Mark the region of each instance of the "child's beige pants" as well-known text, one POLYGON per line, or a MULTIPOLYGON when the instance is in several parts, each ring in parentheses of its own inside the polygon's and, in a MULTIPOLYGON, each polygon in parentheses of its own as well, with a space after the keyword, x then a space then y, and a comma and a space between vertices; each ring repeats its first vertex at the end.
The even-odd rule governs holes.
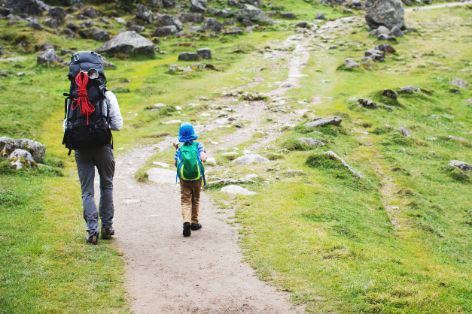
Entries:
POLYGON ((199 223, 200 192, 202 185, 202 180, 194 181, 186 181, 180 180, 181 192, 181 202, 183 221, 184 223, 188 222, 195 223, 199 223))

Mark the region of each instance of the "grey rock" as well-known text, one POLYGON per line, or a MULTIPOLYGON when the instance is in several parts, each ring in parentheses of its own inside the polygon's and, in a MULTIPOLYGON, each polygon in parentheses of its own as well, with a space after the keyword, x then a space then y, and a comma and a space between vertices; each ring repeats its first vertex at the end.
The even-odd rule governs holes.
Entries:
POLYGON ((28 26, 34 29, 38 30, 42 30, 43 28, 43 26, 39 23, 37 19, 33 18, 28 19, 29 21, 28 26))
POLYGON ((199 23, 203 22, 204 18, 204 15, 200 13, 194 13, 186 12, 185 13, 181 13, 178 17, 181 22, 186 23, 199 23))
POLYGON ((51 28, 56 29, 61 25, 61 22, 58 20, 54 18, 46 18, 44 22, 45 25, 51 28))
POLYGON ((375 29, 381 26, 386 26, 389 30, 396 26, 402 29, 405 27, 404 16, 404 10, 402 4, 400 0, 370 0, 366 2, 366 7, 368 7, 365 17, 366 22, 371 29, 375 29))
POLYGON ((198 61, 199 59, 199 55, 196 53, 186 52, 184 52, 179 54, 178 59, 180 61, 198 61))
POLYGON ((40 65, 48 65, 59 64, 63 62, 63 60, 56 54, 55 50, 50 48, 40 53, 37 57, 37 64, 40 65))
POLYGON ((408 85, 408 86, 401 87, 399 91, 400 94, 413 94, 421 92, 421 88, 412 85, 408 85))
POLYGON ((242 28, 236 27, 232 27, 234 28, 231 28, 227 30, 222 34, 226 35, 242 35, 244 32, 242 28))
POLYGON ((302 170, 288 170, 283 174, 287 177, 294 177, 303 176, 307 174, 302 170))
POLYGON ((246 154, 233 160, 233 163, 240 165, 247 165, 257 163, 266 163, 270 160, 258 154, 246 154))
POLYGON ((372 60, 381 62, 385 60, 385 54, 383 51, 375 49, 370 49, 365 52, 365 57, 372 60))
POLYGON ((65 10, 61 7, 51 7, 48 11, 48 16, 50 16, 52 18, 57 20, 59 24, 61 24, 63 23, 66 16, 66 14, 65 10))
POLYGON ((359 178, 363 178, 363 175, 352 167, 343 159, 333 151, 329 151, 324 154, 326 155, 332 159, 337 161, 343 165, 345 167, 355 176, 359 178))
POLYGON ((149 40, 144 37, 133 31, 127 31, 119 34, 110 40, 104 43, 105 44, 96 51, 102 53, 115 54, 140 54, 149 55, 154 54, 155 48, 154 44, 149 40))
POLYGON ((145 27, 136 23, 133 21, 129 21, 126 25, 128 30, 131 31, 133 31, 137 33, 142 33, 145 29, 145 27))
POLYGON ((316 140, 312 138, 304 137, 298 139, 299 142, 306 145, 310 147, 320 147, 325 145, 325 143, 319 140, 316 140))
POLYGON ((395 54, 396 52, 395 48, 392 46, 388 44, 380 44, 374 49, 384 52, 386 54, 395 54))
POLYGON ((5 157, 10 155, 14 150, 18 149, 22 149, 28 151, 32 155, 35 162, 42 162, 45 156, 46 149, 45 145, 33 140, 29 139, 14 139, 6 137, 0 137, 0 155, 5 157))
POLYGON ((139 3, 136 8, 136 18, 137 18, 147 23, 151 24, 153 21, 153 14, 151 10, 150 10, 144 5, 140 3, 139 3))
POLYGON ((386 89, 382 91, 382 96, 392 99, 396 99, 398 98, 398 94, 393 90, 389 89, 386 89))
POLYGON ((171 36, 177 34, 178 31, 175 25, 170 25, 168 26, 157 27, 154 33, 154 36, 159 37, 164 37, 171 36))
POLYGON ((98 41, 105 41, 110 39, 108 32, 102 29, 92 28, 87 28, 89 29, 84 29, 80 31, 79 32, 80 36, 84 38, 91 39, 98 41))
POLYGON ((463 171, 472 171, 472 165, 469 164, 465 162, 457 160, 451 160, 449 163, 450 166, 453 167, 457 168, 463 171))
POLYGON ((82 12, 83 15, 90 18, 97 18, 100 14, 101 13, 94 8, 92 7, 86 7, 82 12))
MULTIPOLYGON (((13 13, 19 14, 34 15, 38 16, 49 10, 50 7, 42 1, 38 0, 4 0, 3 2, 6 8, 12 9, 13 13)), ((0 0, 0 5, 2 2, 0 0)))
POLYGON ((256 194, 256 192, 252 191, 237 185, 229 185, 222 188, 221 191, 222 192, 233 195, 238 195, 251 196, 256 194))
POLYGON ((311 28, 309 23, 305 21, 303 21, 296 24, 297 29, 298 28, 311 28))
POLYGON ((237 19, 241 22, 248 21, 257 23, 262 24, 271 24, 272 22, 265 14, 262 10, 255 6, 247 4, 245 4, 241 10, 237 13, 237 19))
POLYGON ((207 1, 205 0, 190 0, 191 7, 191 11, 196 12, 205 12, 207 9, 207 1))
POLYGON ((346 58, 344 62, 344 68, 348 70, 349 70, 361 67, 360 66, 360 64, 353 59, 351 58, 346 58))
POLYGON ((18 170, 25 168, 29 168, 35 166, 36 164, 32 156, 28 151, 21 149, 15 149, 9 156, 8 158, 12 167, 18 170))
POLYGON ((411 132, 407 129, 405 127, 401 127, 399 130, 400 134, 401 134, 406 137, 410 137, 411 136, 411 132))
POLYGON ((374 109, 378 108, 378 105, 376 103, 369 99, 365 99, 362 98, 358 99, 358 101, 359 105, 365 108, 370 109, 374 109))
POLYGON ((342 118, 337 116, 333 116, 335 117, 330 117, 318 118, 311 122, 305 124, 305 127, 310 128, 322 127, 324 126, 331 125, 340 126, 340 125, 342 122, 342 118))
POLYGON ((400 27, 398 26, 394 26, 390 31, 391 35, 395 36, 396 37, 400 37, 404 35, 404 34, 400 27))
POLYGON ((180 31, 184 28, 183 27, 182 22, 177 18, 167 14, 160 14, 156 16, 156 25, 161 27, 166 26, 175 26, 179 32, 180 31))
POLYGON ((223 28, 223 24, 217 21, 216 19, 212 18, 208 18, 203 21, 202 29, 205 31, 209 31, 220 32, 223 28))
POLYGON ((316 20, 326 20, 326 15, 323 13, 318 13, 315 17, 316 20))
POLYGON ((202 59, 212 59, 212 52, 210 48, 200 48, 202 49, 198 49, 197 52, 198 56, 202 59))
POLYGON ((280 16, 283 18, 288 19, 295 19, 297 18, 296 14, 295 14, 291 12, 280 12, 280 16))
POLYGON ((454 79, 450 81, 450 85, 464 89, 468 87, 468 82, 463 79, 458 78, 454 78, 454 79))
POLYGON ((166 169, 158 168, 151 168, 151 169, 147 171, 148 179, 153 182, 158 183, 160 183, 175 184, 176 180, 176 174, 175 170, 166 169))

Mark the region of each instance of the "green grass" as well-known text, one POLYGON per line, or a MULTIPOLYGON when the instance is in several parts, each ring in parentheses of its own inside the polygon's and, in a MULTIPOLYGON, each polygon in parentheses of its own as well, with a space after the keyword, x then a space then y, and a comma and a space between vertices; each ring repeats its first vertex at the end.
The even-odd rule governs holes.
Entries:
MULTIPOLYGON (((295 302, 306 303, 308 312, 377 313, 467 313, 472 311, 472 257, 471 228, 470 175, 449 169, 448 160, 457 159, 472 162, 472 155, 468 146, 472 141, 472 108, 466 101, 472 94, 469 88, 457 95, 450 93, 448 82, 456 76, 472 82, 470 42, 472 11, 464 9, 408 13, 408 24, 419 29, 419 33, 406 35, 395 47, 400 54, 368 71, 343 72, 335 69, 348 57, 362 58, 363 50, 333 51, 313 50, 301 88, 290 92, 295 99, 311 99, 317 96, 322 97, 322 103, 311 108, 317 115, 340 115, 344 117, 342 127, 307 130, 301 125, 281 136, 270 150, 289 149, 283 159, 267 167, 258 167, 256 171, 269 180, 269 167, 279 170, 280 180, 255 188, 260 193, 253 197, 239 197, 231 203, 238 208, 237 218, 242 226, 244 252, 261 277, 291 292, 295 302), (371 97, 386 88, 395 89, 411 84, 433 91, 432 95, 420 94, 399 97, 401 105, 390 109, 363 109, 352 105, 352 97, 371 97), (321 153, 332 149, 365 176, 359 179, 321 153), (327 146, 310 150, 297 144, 296 139, 307 136, 325 141, 327 146), (302 169, 306 176, 285 179, 282 174, 286 169, 302 169), (403 126, 412 132, 412 138, 403 138, 397 130, 403 126), (464 137, 466 142, 447 140, 448 135, 464 137), (388 177, 395 184, 392 189, 385 188, 388 177), (385 204, 399 206, 392 211, 386 210, 385 204)), ((363 31, 346 38, 350 42, 356 41, 368 49, 377 43, 363 31)))

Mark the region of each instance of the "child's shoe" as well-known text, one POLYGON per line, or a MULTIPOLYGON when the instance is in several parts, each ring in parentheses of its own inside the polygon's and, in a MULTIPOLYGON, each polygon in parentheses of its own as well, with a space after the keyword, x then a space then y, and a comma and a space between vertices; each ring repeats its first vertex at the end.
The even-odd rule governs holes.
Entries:
POLYGON ((202 227, 203 226, 199 223, 192 223, 191 226, 191 230, 195 231, 201 229, 202 227))
POLYGON ((183 224, 183 236, 186 237, 190 237, 191 235, 191 224, 188 222, 187 222, 183 224))

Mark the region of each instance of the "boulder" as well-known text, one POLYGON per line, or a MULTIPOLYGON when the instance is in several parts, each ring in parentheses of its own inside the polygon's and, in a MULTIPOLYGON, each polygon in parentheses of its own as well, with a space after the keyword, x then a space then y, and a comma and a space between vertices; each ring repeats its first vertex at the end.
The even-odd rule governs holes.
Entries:
POLYGON ((421 88, 412 85, 408 85, 408 86, 401 87, 399 91, 398 90, 399 94, 413 94, 421 92, 421 88))
POLYGON ((337 116, 333 116, 335 117, 330 117, 318 118, 311 122, 305 124, 305 127, 309 128, 313 128, 326 126, 329 125, 340 126, 340 125, 342 122, 342 118, 337 116))
POLYGON ((216 19, 212 18, 206 18, 203 23, 202 27, 203 31, 209 31, 220 32, 223 28, 223 24, 217 21, 216 19))
POLYGON ((38 16, 49 10, 50 7, 42 1, 38 0, 4 0, 5 7, 13 11, 13 13, 30 15, 34 15, 38 16))
POLYGON ((360 66, 360 64, 353 59, 351 58, 346 58, 342 67, 346 70, 350 70, 361 67, 360 66))
POLYGON ((46 149, 45 145, 42 144, 36 141, 29 139, 18 139, 20 140, 16 140, 16 146, 21 149, 28 151, 32 156, 35 162, 41 162, 44 160, 46 149))
POLYGON ((166 26, 175 26, 179 32, 180 31, 184 28, 183 27, 182 23, 179 19, 167 14, 160 14, 156 16, 156 25, 161 27, 166 26))
POLYGON ((205 0, 190 0, 191 7, 191 11, 196 12, 205 12, 207 9, 207 1, 205 0))
POLYGON ((451 160, 449 163, 450 166, 453 167, 457 168, 463 171, 472 171, 472 165, 469 164, 465 162, 457 160, 451 160))
POLYGON ((375 49, 370 49, 365 52, 365 57, 372 60, 382 62, 385 60, 385 54, 383 51, 375 49))
POLYGON ((256 192, 252 191, 237 185, 230 185, 223 187, 221 190, 221 192, 233 195, 240 195, 251 196, 256 194, 256 192))
POLYGON ((12 167, 18 170, 25 168, 29 168, 35 166, 36 164, 32 156, 28 151, 21 149, 15 149, 9 156, 8 158, 12 167))
POLYGON ((42 30, 43 28, 43 27, 36 18, 29 18, 27 19, 28 21, 28 26, 34 29, 38 30, 42 30))
POLYGON ((378 45, 375 49, 383 52, 386 54, 395 54, 396 52, 395 48, 392 46, 388 44, 380 44, 382 45, 378 45))
POLYGON ((140 33, 144 31, 145 29, 145 27, 141 25, 140 25, 135 22, 131 20, 126 23, 127 28, 129 31, 133 31, 137 33, 140 33))
POLYGON ((196 53, 186 52, 182 52, 184 53, 180 53, 178 57, 178 61, 198 61, 199 59, 199 55, 196 53))
POLYGON ((255 6, 247 4, 246 3, 240 11, 236 14, 237 19, 243 23, 247 21, 262 24, 269 24, 271 23, 270 19, 266 16, 262 10, 255 6))
POLYGON ((398 98, 398 94, 393 90, 390 89, 386 89, 382 91, 382 96, 395 100, 398 98))
POLYGON ((400 0, 370 0, 366 2, 366 7, 368 7, 365 19, 368 25, 371 29, 375 29, 381 26, 385 26, 390 30, 394 27, 398 27, 401 29, 405 29, 404 14, 404 10, 402 4, 400 0))
POLYGON ((401 127, 399 130, 400 134, 404 136, 405 137, 409 137, 411 136, 411 132, 407 129, 405 127, 401 127))
POLYGON ((372 109, 378 108, 378 105, 376 103, 369 99, 365 99, 361 98, 358 100, 359 105, 365 108, 372 109))
POLYGON ((450 81, 450 85, 464 89, 468 87, 468 82, 463 79, 458 78, 454 78, 454 79, 450 81))
POLYGON ((197 13, 186 12, 179 14, 179 16, 178 17, 181 22, 186 23, 199 23, 203 22, 204 18, 204 15, 200 13, 197 13))
POLYGON ((295 19, 297 18, 296 14, 295 14, 291 12, 280 12, 280 16, 283 18, 288 19, 295 19))
POLYGON ((246 154, 233 160, 233 163, 240 165, 247 165, 257 163, 265 163, 269 162, 269 159, 266 158, 261 156, 258 154, 246 154))
POLYGON ((105 44, 96 51, 101 53, 116 54, 123 54, 132 55, 138 54, 149 55, 154 54, 155 48, 154 44, 149 40, 144 37, 133 31, 127 31, 119 34, 110 40, 104 43, 105 44))
POLYGON ((55 19, 61 24, 64 22, 66 14, 65 10, 61 7, 51 7, 48 12, 48 16, 54 19, 55 19))
POLYGON ((211 49, 207 48, 200 48, 202 49, 198 49, 197 52, 198 56, 202 59, 212 59, 212 53, 211 49))
POLYGON ((175 25, 170 25, 168 26, 157 27, 154 33, 154 36, 157 37, 164 37, 171 36, 177 34, 178 31, 175 25))
POLYGON ((342 164, 345 168, 347 168, 350 173, 359 178, 363 178, 363 175, 351 166, 343 159, 333 151, 329 151, 324 154, 333 160, 335 160, 342 164))
POLYGON ((92 7, 87 7, 83 9, 82 14, 83 15, 90 18, 97 18, 100 14, 101 13, 94 8, 92 7))
POLYGON ((325 143, 319 140, 316 140, 312 138, 305 137, 297 139, 299 142, 310 147, 320 147, 325 145, 325 143))
POLYGON ((137 5, 136 12, 136 18, 141 20, 147 23, 151 24, 153 21, 153 14, 151 10, 150 10, 144 5, 140 3, 137 5))
POLYGON ((98 41, 105 41, 110 39, 108 32, 102 29, 92 28, 87 28, 89 29, 84 29, 80 31, 79 30, 79 35, 84 38, 91 39, 98 41))
POLYGON ((40 65, 47 65, 60 64, 64 61, 56 54, 56 51, 52 48, 50 48, 40 53, 37 57, 37 64, 40 65))
POLYGON ((51 27, 49 28, 57 29, 61 24, 62 23, 58 20, 54 18, 46 18, 44 22, 46 26, 51 27))

